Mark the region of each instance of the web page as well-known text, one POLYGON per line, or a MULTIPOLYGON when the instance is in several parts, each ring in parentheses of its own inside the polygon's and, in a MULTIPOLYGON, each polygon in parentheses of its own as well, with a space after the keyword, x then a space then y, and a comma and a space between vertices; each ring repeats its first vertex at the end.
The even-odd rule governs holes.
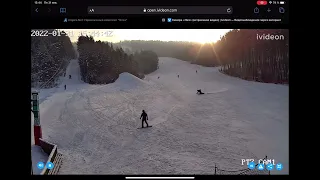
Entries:
POLYGON ((289 174, 289 52, 288 1, 225 1, 205 6, 174 6, 170 5, 154 6, 131 6, 102 4, 86 1, 73 3, 61 1, 54 2, 34 1, 32 5, 31 44, 31 174, 36 175, 73 174, 122 175, 121 178, 132 179, 194 179, 209 178, 203 175, 268 175, 289 174))

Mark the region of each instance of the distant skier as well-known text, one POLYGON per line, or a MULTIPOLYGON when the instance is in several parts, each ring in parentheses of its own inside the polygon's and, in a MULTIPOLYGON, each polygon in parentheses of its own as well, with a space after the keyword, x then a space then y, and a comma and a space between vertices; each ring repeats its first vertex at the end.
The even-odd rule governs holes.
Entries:
POLYGON ((64 89, 66 90, 66 85, 64 85, 64 89))
POLYGON ((197 69, 196 72, 197 74, 197 69))
POLYGON ((160 78, 159 76, 158 79, 160 78))
POLYGON ((71 75, 69 75, 69 79, 71 79, 71 75))
POLYGON ((179 78, 179 75, 176 76, 179 78))
POLYGON ((143 109, 142 112, 140 119, 142 119, 142 128, 144 128, 144 121, 147 125, 147 127, 149 127, 148 122, 147 124, 148 116, 147 114, 143 109))
POLYGON ((197 92, 197 94, 205 94, 200 90, 202 89, 198 89, 197 92))

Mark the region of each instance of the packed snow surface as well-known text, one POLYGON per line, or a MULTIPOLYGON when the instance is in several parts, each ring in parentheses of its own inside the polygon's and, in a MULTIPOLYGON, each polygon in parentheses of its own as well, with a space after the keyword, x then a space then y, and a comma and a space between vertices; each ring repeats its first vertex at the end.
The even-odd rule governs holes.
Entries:
POLYGON ((128 73, 121 74, 115 83, 104 85, 90 85, 80 81, 78 61, 74 60, 69 64, 64 82, 57 90, 43 101, 40 106, 43 138, 58 145, 58 151, 63 154, 64 159, 59 174, 214 174, 215 163, 220 169, 230 170, 246 169, 247 165, 241 166, 241 159, 253 159, 257 161, 267 155, 269 159, 274 159, 276 163, 281 162, 285 168, 281 171, 273 170, 270 174, 288 174, 288 150, 288 86, 246 81, 219 73, 217 68, 197 66, 174 58, 159 58, 159 69, 141 80, 128 73), (143 109, 149 114, 149 124, 154 127, 143 129, 136 129, 141 126, 140 114, 143 109), (206 95, 196 95, 196 89, 201 89, 206 95), (67 84, 67 90, 64 90, 63 84, 67 84), (72 79, 67 78, 70 73, 72 79))
POLYGON ((31 144, 31 151, 33 172, 33 174, 37 175, 41 174, 42 170, 37 167, 37 165, 39 162, 43 162, 44 164, 45 165, 48 159, 48 155, 43 151, 41 147, 33 144, 32 146, 31 144))
POLYGON ((117 79, 113 85, 113 86, 118 88, 119 91, 124 90, 122 91, 129 90, 133 90, 146 85, 148 83, 140 79, 139 78, 128 73, 123 73, 121 74, 120 74, 118 79, 117 79))

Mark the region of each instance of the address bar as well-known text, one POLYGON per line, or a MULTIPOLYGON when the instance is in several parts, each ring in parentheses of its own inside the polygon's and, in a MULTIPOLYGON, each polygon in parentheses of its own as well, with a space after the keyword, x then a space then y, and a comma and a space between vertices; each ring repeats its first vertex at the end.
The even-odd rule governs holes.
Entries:
POLYGON ((89 15, 90 14, 103 14, 108 15, 132 14, 130 15, 137 14, 187 14, 191 15, 198 14, 232 14, 233 10, 232 6, 175 6, 144 6, 146 7, 140 6, 89 6, 87 10, 89 15))

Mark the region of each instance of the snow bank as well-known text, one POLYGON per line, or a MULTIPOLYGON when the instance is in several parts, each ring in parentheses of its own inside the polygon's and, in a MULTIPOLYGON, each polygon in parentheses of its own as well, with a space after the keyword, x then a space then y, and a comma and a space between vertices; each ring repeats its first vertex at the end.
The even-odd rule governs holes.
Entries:
POLYGON ((125 72, 120 74, 118 79, 115 81, 114 85, 121 90, 127 90, 134 89, 147 85, 148 83, 129 73, 125 72))

